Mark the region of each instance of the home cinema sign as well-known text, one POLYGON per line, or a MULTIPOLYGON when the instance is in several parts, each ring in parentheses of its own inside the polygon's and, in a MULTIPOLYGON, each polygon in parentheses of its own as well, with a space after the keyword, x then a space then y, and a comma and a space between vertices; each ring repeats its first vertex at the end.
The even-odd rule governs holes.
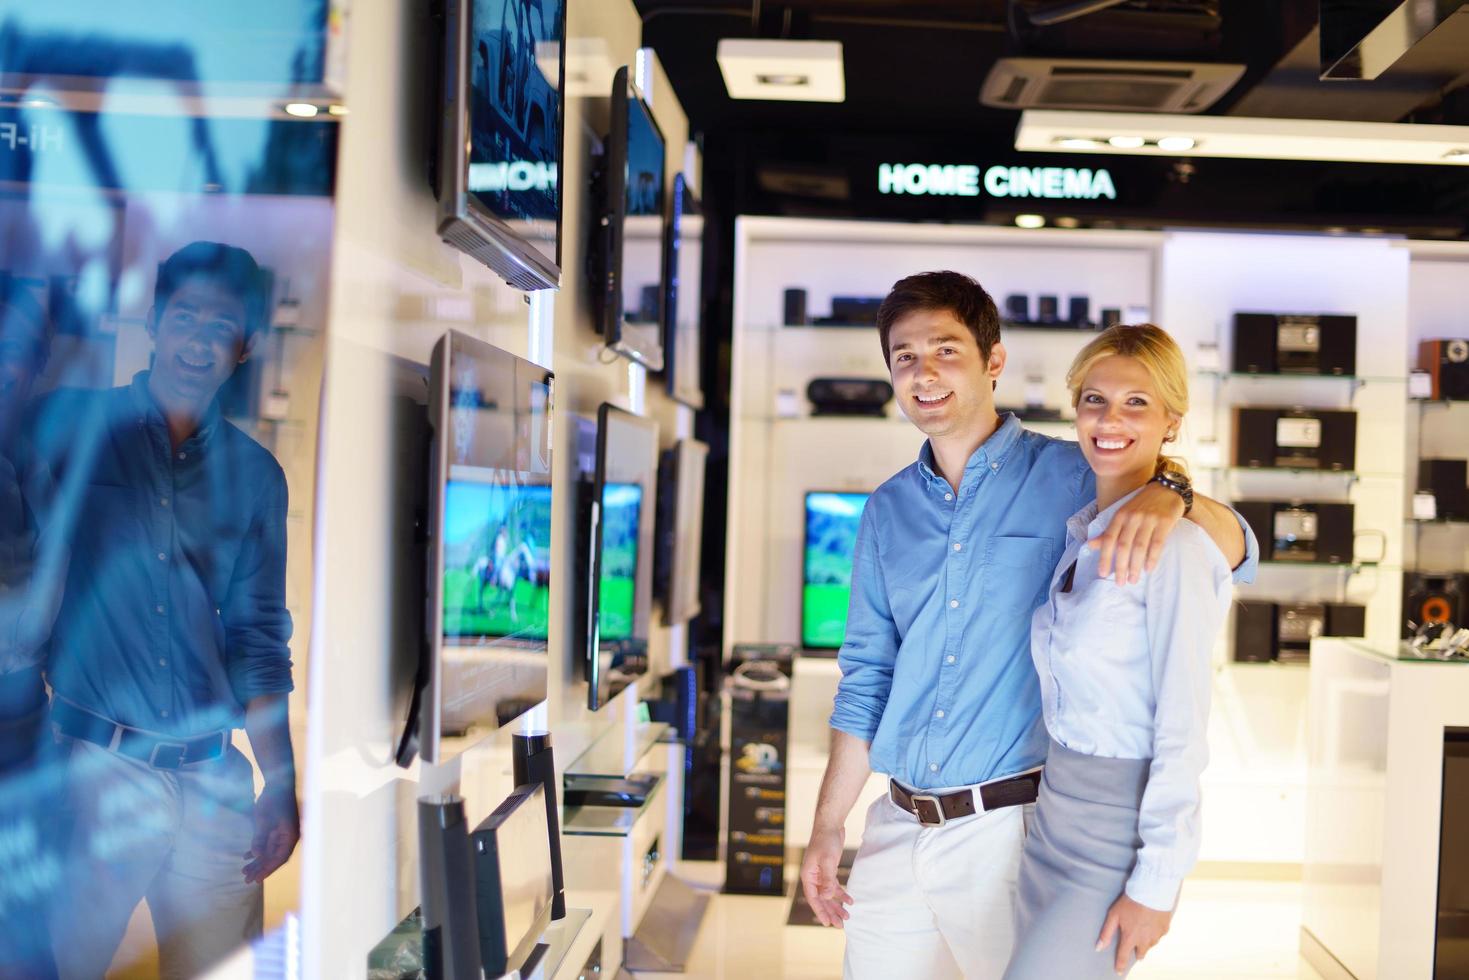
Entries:
POLYGON ((1110 172, 1105 169, 1054 167, 1028 167, 997 165, 982 169, 975 165, 954 165, 883 163, 878 166, 878 189, 881 194, 898 195, 977 197, 985 193, 997 198, 1029 198, 1094 200, 1102 198, 1116 200, 1117 192, 1110 172))

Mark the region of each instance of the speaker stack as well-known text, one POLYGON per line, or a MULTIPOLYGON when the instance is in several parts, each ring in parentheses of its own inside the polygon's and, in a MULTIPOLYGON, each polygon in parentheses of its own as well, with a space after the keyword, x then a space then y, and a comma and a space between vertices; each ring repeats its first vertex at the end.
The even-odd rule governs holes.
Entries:
POLYGON ((1432 399, 1455 400, 1469 400, 1469 338, 1427 340, 1420 343, 1418 355, 1418 367, 1429 374, 1431 381, 1431 395, 1432 399))
POLYGON ((1403 638, 1411 638, 1416 627, 1426 624, 1452 623, 1457 626, 1465 626, 1466 599, 1469 595, 1469 573, 1408 573, 1404 575, 1403 638))
POLYGON ((1357 317, 1348 315, 1317 315, 1254 313, 1235 313, 1233 339, 1233 370, 1240 373, 1265 374, 1349 375, 1355 373, 1357 325, 1357 317))
POLYGON ((1322 603, 1279 603, 1245 600, 1237 604, 1233 659, 1237 662, 1308 662, 1311 639, 1318 636, 1338 636, 1359 637, 1365 635, 1365 607, 1352 604, 1322 603))
POLYGON ((1234 462, 1236 466, 1251 468, 1315 469, 1325 471, 1352 471, 1355 467, 1356 413, 1348 410, 1301 409, 1238 407, 1234 411, 1234 462))

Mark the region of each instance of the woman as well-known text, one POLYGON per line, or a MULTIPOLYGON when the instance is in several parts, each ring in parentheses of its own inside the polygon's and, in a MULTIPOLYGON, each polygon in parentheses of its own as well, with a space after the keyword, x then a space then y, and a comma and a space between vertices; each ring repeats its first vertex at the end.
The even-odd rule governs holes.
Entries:
POLYGON ((1035 816, 1023 853, 1019 882, 1017 945, 1005 980, 1051 980, 1123 975, 1167 932, 1182 879, 1196 860, 1199 832, 1199 776, 1207 757, 1205 738, 1212 647, 1231 600, 1231 573, 1221 553, 1197 525, 1183 520, 1169 537, 1156 569, 1131 586, 1097 576, 1098 555, 1084 545, 1106 528, 1119 507, 1160 473, 1183 468, 1161 452, 1174 439, 1188 406, 1186 365, 1177 343, 1156 325, 1111 327, 1081 350, 1068 373, 1081 448, 1096 477, 1097 499, 1068 522, 1068 545, 1053 579, 1048 599, 1032 618, 1032 652, 1040 678, 1044 718, 1051 740, 1035 816))

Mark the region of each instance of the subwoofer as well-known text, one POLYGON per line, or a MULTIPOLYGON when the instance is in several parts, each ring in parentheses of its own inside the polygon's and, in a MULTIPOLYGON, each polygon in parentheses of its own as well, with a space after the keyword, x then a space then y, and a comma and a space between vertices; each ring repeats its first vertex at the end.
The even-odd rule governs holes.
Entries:
POLYGON ((1425 340, 1420 343, 1418 355, 1418 368, 1429 373, 1432 387, 1431 395, 1432 399, 1457 400, 1469 400, 1469 338, 1425 340))
POLYGON ((1465 624, 1466 597, 1469 593, 1469 573, 1406 573, 1404 578, 1403 625, 1402 637, 1411 638, 1416 627, 1429 623, 1451 623, 1461 626, 1465 624))

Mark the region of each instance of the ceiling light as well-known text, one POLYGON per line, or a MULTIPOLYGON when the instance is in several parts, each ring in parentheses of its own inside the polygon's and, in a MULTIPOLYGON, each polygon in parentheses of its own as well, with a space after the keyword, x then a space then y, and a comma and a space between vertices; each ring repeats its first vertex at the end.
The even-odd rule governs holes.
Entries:
POLYGON ((790 101, 845 102, 845 82, 842 46, 840 42, 726 38, 719 41, 716 55, 730 98, 790 101))
POLYGON ((1193 138, 1180 136, 1166 136, 1158 139, 1157 143, 1158 149, 1170 152, 1184 152, 1194 149, 1197 144, 1193 138))
POLYGON ((1081 222, 1077 218, 1068 216, 1063 216, 1055 219, 1055 224, 1058 228, 1069 229, 1074 229, 1080 227, 1081 222))
POLYGON ((1057 146, 1068 149, 1083 150, 1100 149, 1104 144, 1102 140, 1086 137, 1062 137, 1055 141, 1057 146))
POLYGON ((318 106, 307 103, 289 103, 284 106, 284 111, 291 116, 302 118, 314 118, 318 113, 318 106))
POLYGON ((1017 214, 1014 219, 1014 223, 1017 227, 1025 229, 1036 229, 1043 228, 1047 222, 1043 216, 1036 214, 1017 214))
POLYGON ((1112 136, 1106 141, 1110 146, 1117 149, 1131 150, 1143 147, 1147 141, 1142 137, 1138 136, 1125 135, 1127 136, 1112 136))
POLYGON ((348 113, 348 109, 344 105, 338 104, 332 104, 328 106, 328 113, 334 116, 344 116, 348 113))
POLYGON ((1119 147, 1115 137, 1105 145, 1089 148, 1088 152, 1173 155, 1183 151, 1166 147, 1162 141, 1177 138, 1180 131, 1191 132, 1194 145, 1188 152, 1195 156, 1210 157, 1413 164, 1469 164, 1469 126, 1353 122, 1332 120, 1252 118, 1248 117, 1028 110, 1022 113, 1015 140, 1016 150, 1044 152, 1075 152, 1083 148, 1061 148, 1056 141, 1073 137, 1075 133, 1121 131, 1144 142, 1134 148, 1119 147))

